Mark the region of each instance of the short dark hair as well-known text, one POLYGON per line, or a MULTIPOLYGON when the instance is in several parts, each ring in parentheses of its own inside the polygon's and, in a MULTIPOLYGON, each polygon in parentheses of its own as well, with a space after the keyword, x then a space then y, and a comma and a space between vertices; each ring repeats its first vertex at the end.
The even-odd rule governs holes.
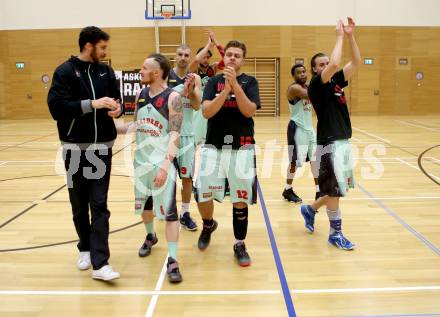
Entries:
POLYGON ((87 43, 91 43, 93 45, 97 44, 98 42, 102 40, 107 41, 110 39, 110 35, 99 28, 95 26, 89 26, 84 28, 83 28, 80 33, 78 43, 79 41, 80 52, 82 51, 84 47, 87 43))
POLYGON ((316 54, 312 57, 311 62, 311 71, 313 75, 316 75, 317 74, 313 69, 316 65, 315 61, 317 58, 327 56, 326 54, 320 52, 316 54))
POLYGON ((295 74, 295 70, 298 68, 303 67, 306 71, 306 67, 302 64, 298 63, 294 65, 293 65, 291 69, 291 74, 293 78, 295 74))
POLYGON ((245 45, 244 43, 237 40, 232 40, 228 42, 225 47, 225 52, 228 48, 232 47, 239 48, 243 51, 243 57, 246 57, 247 50, 245 45))
POLYGON ((161 70, 163 71, 162 78, 164 80, 167 78, 171 69, 171 65, 170 62, 167 57, 161 54, 156 53, 148 56, 148 58, 151 58, 155 60, 159 65, 161 70))
MULTIPOLYGON (((198 49, 196 54, 200 53, 204 48, 205 47, 202 47, 198 49)), ((213 54, 212 53, 209 49, 208 52, 209 57, 212 57, 213 54)))

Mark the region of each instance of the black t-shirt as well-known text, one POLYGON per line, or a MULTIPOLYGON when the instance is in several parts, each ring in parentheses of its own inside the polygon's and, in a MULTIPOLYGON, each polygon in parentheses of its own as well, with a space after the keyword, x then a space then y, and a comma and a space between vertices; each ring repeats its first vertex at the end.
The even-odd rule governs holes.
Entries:
POLYGON ((321 75, 317 75, 312 78, 308 90, 308 94, 317 115, 318 122, 317 125, 317 143, 320 145, 326 145, 336 140, 346 139, 350 139, 352 135, 352 129, 347 105, 345 95, 343 90, 348 84, 344 77, 343 70, 340 70, 334 74, 330 81, 324 84, 321 82, 321 75))
MULTIPOLYGON (((228 97, 223 105, 217 113, 212 117, 208 121, 206 140, 205 144, 210 144, 220 149, 225 145, 232 145, 232 149, 238 149, 242 146, 250 144, 255 144, 254 135, 254 122, 252 118, 245 117, 240 111, 238 107, 235 96, 232 92, 228 97)), ((238 75, 237 80, 242 89, 249 100, 257 105, 257 109, 261 108, 258 83, 254 77, 244 74, 238 75)), ((206 85, 204 92, 202 101, 215 99, 225 88, 225 80, 222 73, 211 78, 206 85)))

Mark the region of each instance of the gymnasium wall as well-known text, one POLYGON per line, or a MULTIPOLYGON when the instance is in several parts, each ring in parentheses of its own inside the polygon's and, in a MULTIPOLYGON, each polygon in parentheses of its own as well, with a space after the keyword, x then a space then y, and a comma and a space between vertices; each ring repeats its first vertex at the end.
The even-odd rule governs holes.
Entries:
MULTIPOLYGON (((354 17, 358 25, 356 34, 363 57, 374 58, 374 64, 369 66, 362 65, 347 91, 352 114, 427 114, 440 112, 435 102, 440 96, 440 91, 435 83, 440 82, 440 19, 436 18, 439 7, 438 0, 386 0, 329 0, 304 1, 280 0, 268 5, 268 1, 232 0, 217 1, 207 0, 192 0, 193 19, 188 21, 187 42, 195 49, 205 44, 202 26, 213 26, 219 40, 224 43, 233 38, 243 40, 247 44, 250 57, 278 57, 280 61, 281 115, 288 112, 284 94, 288 85, 291 81, 290 68, 296 58, 304 58, 307 66, 311 56, 318 51, 331 52, 334 42, 334 24, 338 18, 349 15, 354 17), (419 71, 424 73, 424 81, 416 81, 415 74, 419 71), (399 65, 398 58, 408 58, 408 65, 399 65)), ((130 1, 130 5, 121 1, 98 0, 92 1, 79 0, 70 3, 57 0, 5 0, 0 2, 0 76, 0 118, 19 118, 48 117, 46 101, 48 85, 41 83, 41 76, 48 73, 51 77, 55 67, 70 56, 78 53, 77 40, 79 29, 86 25, 99 25, 112 35, 110 54, 114 69, 133 69, 139 67, 146 55, 154 51, 154 29, 151 22, 144 21, 145 1, 130 1), (25 70, 16 70, 15 62, 25 62, 25 70)), ((162 38, 176 43, 178 36, 177 28, 162 28, 162 38)), ((345 47, 345 61, 349 56, 345 47)))
MULTIPOLYGON (((359 27, 355 33, 363 56, 375 59, 373 65, 362 65, 357 74, 351 81, 351 89, 346 91, 353 114, 419 114, 440 113, 436 100, 440 100, 440 90, 438 86, 440 79, 440 27, 359 27), (424 72, 424 80, 418 82, 414 76, 418 70, 424 72), (399 65, 398 58, 408 58, 408 65, 399 65)), ((63 30, 28 30, 0 31, 0 118, 29 118, 49 116, 46 101, 48 86, 41 83, 41 76, 48 73, 51 77, 55 67, 72 55, 78 54, 77 41, 79 29, 65 29, 63 30), (18 71, 14 65, 18 61, 26 62, 26 68, 18 71)), ((304 58, 307 66, 312 55, 318 51, 330 52, 334 44, 334 27, 288 26, 267 26, 251 27, 214 27, 215 34, 222 43, 234 38, 240 39, 248 45, 248 57, 280 57, 281 115, 288 112, 284 95, 288 85, 291 81, 290 68, 296 58, 304 58)), ((132 69, 139 68, 145 56, 154 51, 154 28, 104 28, 111 34, 110 57, 114 69, 132 69)), ((195 50, 206 42, 203 32, 204 27, 188 27, 187 32, 187 42, 195 50)), ((173 28, 163 28, 161 38, 177 38, 178 31, 173 28)), ((348 47, 344 47, 344 61, 349 58, 348 47)), ((212 59, 218 58, 217 52, 212 59)))
MULTIPOLYGON (((361 26, 440 26, 440 21, 438 17, 439 5, 437 0, 316 0, 310 1, 288 0, 265 1, 259 0, 191 0, 191 7, 193 16, 187 25, 194 26, 204 26, 208 25, 223 26, 272 25, 334 25, 338 18, 352 15, 361 26)), ((145 0, 118 1, 114 0, 77 0, 73 1, 45 0, 32 1, 26 0, 1 0, 0 5, 0 29, 21 29, 80 28, 86 25, 98 25, 104 27, 138 27, 153 26, 152 22, 144 20, 145 0)))
MULTIPOLYGON (((440 100, 440 90, 438 86, 440 79, 440 28, 434 27, 358 27, 356 35, 363 57, 374 58, 374 64, 369 66, 362 65, 357 74, 351 82, 351 88, 347 92, 353 114, 415 114, 440 113, 436 100, 440 100), (418 82, 414 77, 417 71, 422 71, 425 78, 418 82), (408 58, 408 65, 399 65, 398 58, 408 58)), ((72 55, 78 53, 77 42, 79 29, 67 29, 63 30, 40 30, 0 31, 0 118, 35 117, 44 117, 49 116, 46 103, 47 87, 41 81, 41 76, 48 73, 51 77, 56 66, 72 55), (17 70, 14 65, 18 60, 26 63, 25 70, 17 70)), ((272 26, 242 27, 213 27, 218 39, 223 43, 233 38, 241 39, 247 44, 250 57, 280 57, 281 113, 287 113, 287 104, 283 95, 291 81, 290 68, 296 58, 304 58, 307 66, 312 55, 318 51, 330 52, 334 44, 334 28, 322 26, 318 27, 300 26, 272 26)), ((114 69, 132 69, 139 68, 147 54, 154 51, 154 28, 105 28, 111 34, 110 57, 114 69)), ((195 49, 203 45, 205 40, 202 27, 190 27, 187 31, 188 44, 195 49)), ((176 38, 178 33, 175 28, 163 28, 162 38, 176 38)), ((349 52, 345 46, 344 60, 349 57, 349 52)), ((218 58, 217 52, 213 59, 218 58)))

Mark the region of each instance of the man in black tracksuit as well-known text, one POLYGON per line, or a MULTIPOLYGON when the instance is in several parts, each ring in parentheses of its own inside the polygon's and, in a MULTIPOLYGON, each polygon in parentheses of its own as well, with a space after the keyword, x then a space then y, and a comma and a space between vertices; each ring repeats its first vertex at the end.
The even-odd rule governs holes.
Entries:
POLYGON ((80 53, 78 57, 72 57, 57 68, 54 73, 51 87, 48 94, 48 105, 52 116, 57 122, 59 137, 63 146, 63 156, 67 173, 67 183, 73 215, 73 219, 79 239, 78 247, 80 255, 76 266, 81 270, 86 270, 93 266, 92 277, 96 279, 109 280, 121 277, 118 272, 113 271, 108 261, 110 255, 108 243, 110 213, 107 207, 107 195, 109 187, 113 144, 116 137, 116 130, 113 118, 118 116, 122 113, 120 103, 120 92, 114 72, 109 66, 99 62, 106 57, 109 35, 97 27, 87 27, 81 30, 79 38, 80 53), (89 217, 89 205, 91 212, 91 224, 89 217))

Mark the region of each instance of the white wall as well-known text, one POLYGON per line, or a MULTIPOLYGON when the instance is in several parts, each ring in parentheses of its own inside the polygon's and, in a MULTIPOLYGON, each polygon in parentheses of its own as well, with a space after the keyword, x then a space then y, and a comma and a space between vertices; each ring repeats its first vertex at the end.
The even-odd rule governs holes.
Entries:
MULTIPOLYGON (((358 25, 393 26, 440 26, 440 19, 437 15, 440 11, 440 0, 434 0, 306 0, 191 0, 193 18, 186 24, 192 26, 247 25, 334 25, 337 19, 350 15, 354 17, 358 25)), ((153 22, 144 20, 145 0, 0 0, 0 29, 40 29, 63 28, 80 28, 87 25, 97 25, 101 27, 133 27, 152 26, 153 22)))

